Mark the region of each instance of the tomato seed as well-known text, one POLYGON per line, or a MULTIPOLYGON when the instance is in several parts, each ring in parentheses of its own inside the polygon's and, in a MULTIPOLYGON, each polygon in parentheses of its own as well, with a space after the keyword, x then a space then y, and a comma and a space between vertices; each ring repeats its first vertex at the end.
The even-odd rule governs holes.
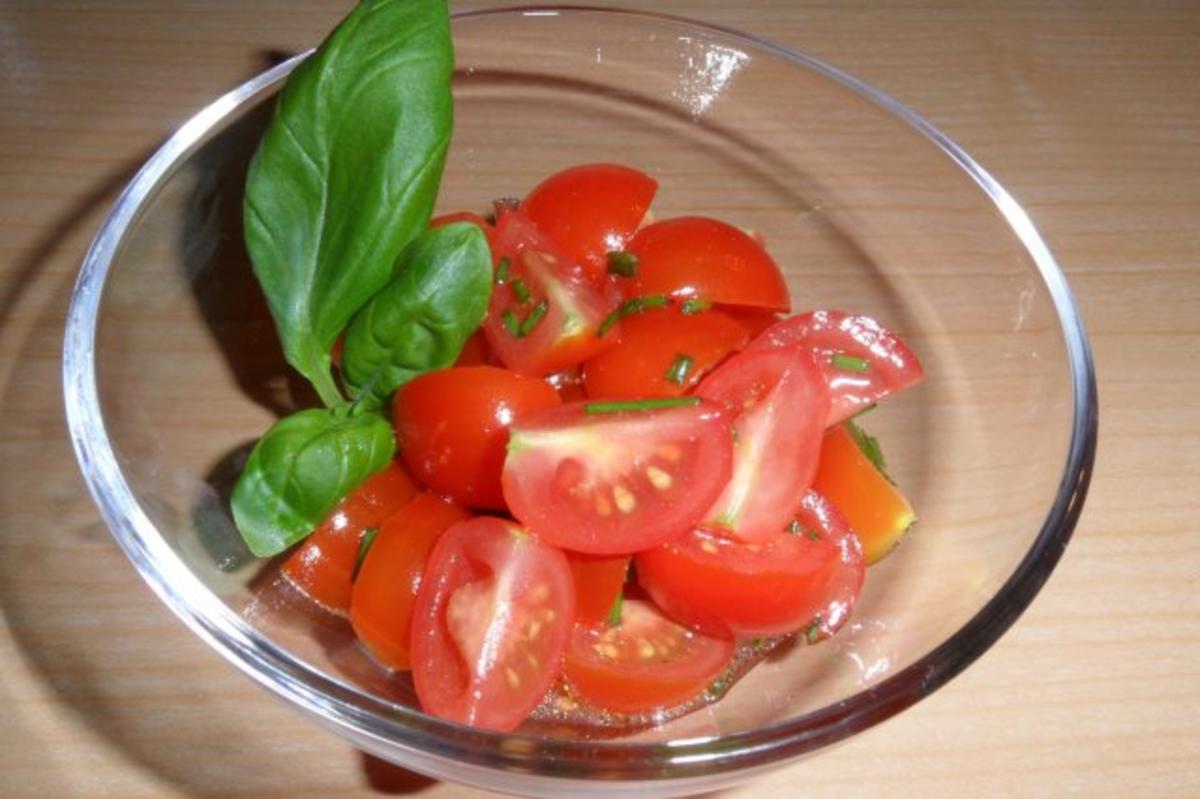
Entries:
POLYGON ((632 493, 622 485, 618 484, 612 490, 614 500, 618 509, 625 514, 629 514, 635 509, 637 504, 636 499, 632 493))
POLYGON ((596 512, 601 516, 606 517, 612 514, 612 505, 604 494, 596 494, 595 499, 595 506, 596 512))
POLYGON ((653 486, 660 491, 670 488, 673 482, 671 475, 657 466, 649 466, 646 470, 647 477, 653 486))
POLYGON ((540 622, 535 619, 530 621, 527 630, 527 638, 531 640, 535 639, 541 631, 542 625, 540 622))
POLYGON ((654 657, 656 653, 655 647, 649 641, 644 638, 639 638, 637 643, 639 655, 643 659, 650 659, 654 657))
POLYGON ((663 444, 658 447, 656 451, 659 456, 670 463, 678 463, 682 456, 682 452, 679 447, 673 444, 663 444))
POLYGON ((539 583, 532 591, 530 595, 531 600, 536 603, 544 602, 549 598, 550 590, 548 586, 544 583, 539 583))
POLYGON ((520 678, 518 673, 510 666, 505 666, 505 674, 508 684, 511 689, 516 690, 520 685, 520 678))
POLYGON ((706 552, 713 554, 717 554, 719 550, 715 544, 711 541, 705 540, 700 544, 700 548, 706 552))

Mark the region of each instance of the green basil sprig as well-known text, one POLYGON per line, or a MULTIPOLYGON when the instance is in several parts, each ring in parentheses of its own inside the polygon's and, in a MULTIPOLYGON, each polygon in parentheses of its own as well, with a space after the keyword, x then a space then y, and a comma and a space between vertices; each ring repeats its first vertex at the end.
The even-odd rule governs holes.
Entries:
POLYGON ((307 409, 287 416, 273 425, 254 447, 231 497, 234 521, 254 556, 271 557, 308 535, 343 497, 367 478, 387 466, 395 454, 395 441, 391 425, 381 415, 345 405, 335 409, 307 409))
POLYGON ((249 169, 244 206, 245 238, 257 277, 266 295, 288 362, 312 382, 326 405, 332 407, 344 400, 330 372, 330 349, 350 318, 391 279, 397 259, 404 247, 426 227, 437 193, 453 124, 451 87, 453 56, 446 0, 363 0, 314 53, 294 70, 282 92, 274 115, 249 169))
POLYGON ((342 372, 348 387, 363 401, 376 405, 383 403, 396 388, 420 374, 452 365, 466 342, 482 322, 487 311, 492 285, 491 255, 485 236, 475 224, 457 223, 429 230, 417 238, 402 254, 398 267, 398 275, 355 316, 347 331, 342 356, 342 372))

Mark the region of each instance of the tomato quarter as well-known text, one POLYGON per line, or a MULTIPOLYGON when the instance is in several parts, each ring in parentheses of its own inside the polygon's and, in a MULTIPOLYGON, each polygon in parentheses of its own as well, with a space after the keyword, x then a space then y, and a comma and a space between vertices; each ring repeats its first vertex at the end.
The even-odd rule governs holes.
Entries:
POLYGON ((557 676, 574 613, 574 596, 569 567, 563 553, 538 541, 512 522, 490 517, 481 517, 453 526, 440 538, 429 558, 415 603, 411 652, 414 685, 423 710, 440 717, 481 728, 505 731, 516 728, 540 701, 557 676))

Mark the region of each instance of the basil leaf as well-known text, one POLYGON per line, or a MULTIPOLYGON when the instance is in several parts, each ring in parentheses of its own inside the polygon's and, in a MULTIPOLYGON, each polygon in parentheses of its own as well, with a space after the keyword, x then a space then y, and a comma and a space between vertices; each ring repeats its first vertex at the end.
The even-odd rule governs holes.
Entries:
POLYGON ((343 400, 330 372, 330 348, 351 317, 391 279, 398 254, 427 224, 435 199, 452 130, 451 78, 454 62, 445 0, 363 0, 316 51, 292 72, 249 169, 244 206, 245 241, 276 324, 287 361, 312 382, 327 406, 343 400))
POLYGON ((300 411, 277 421, 256 444, 234 489, 231 502, 235 523, 251 552, 260 558, 275 555, 308 535, 347 494, 374 473, 386 467, 394 455, 395 442, 391 426, 381 415, 369 412, 356 414, 345 405, 336 409, 311 409, 300 411))
POLYGON ((492 285, 491 255, 485 236, 475 224, 457 223, 429 230, 411 243, 400 258, 399 274, 356 315, 348 328, 343 350, 342 367, 346 383, 356 395, 381 403, 399 386, 425 372, 453 365, 469 337, 481 324, 487 311, 492 285))

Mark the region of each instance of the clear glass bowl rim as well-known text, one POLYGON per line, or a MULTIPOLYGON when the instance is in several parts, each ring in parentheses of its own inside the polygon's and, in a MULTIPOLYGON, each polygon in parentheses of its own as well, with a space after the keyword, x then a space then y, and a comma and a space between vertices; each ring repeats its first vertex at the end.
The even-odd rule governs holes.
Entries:
POLYGON ((191 575, 137 502, 118 465, 100 412, 94 355, 99 307, 106 280, 124 237, 150 199, 183 159, 248 103, 273 90, 308 53, 301 54, 261 74, 212 102, 177 130, 144 165, 118 199, 86 254, 70 303, 64 342, 63 377, 68 428, 87 485, 115 539, 156 594, 201 638, 261 685, 354 738, 398 754, 406 748, 485 768, 566 778, 600 778, 618 780, 680 780, 752 770, 805 755, 844 739, 898 713, 946 683, 987 650, 1026 609, 1059 560, 1081 512, 1093 468, 1098 428, 1098 403, 1090 345, 1075 300, 1064 275, 1030 219, 1013 197, 960 147, 909 108, 858 79, 800 51, 746 33, 677 16, 605 7, 548 5, 497 8, 455 13, 456 20, 506 15, 594 15, 683 26, 724 37, 790 61, 842 85, 894 115, 933 143, 968 175, 993 202, 1027 252, 1046 285, 1057 312, 1068 357, 1074 402, 1070 441, 1057 493, 1031 548, 1001 588, 977 614, 940 645, 892 677, 835 704, 787 720, 745 732, 665 743, 584 742, 490 733, 447 722, 377 698, 312 669, 256 632, 191 575))

